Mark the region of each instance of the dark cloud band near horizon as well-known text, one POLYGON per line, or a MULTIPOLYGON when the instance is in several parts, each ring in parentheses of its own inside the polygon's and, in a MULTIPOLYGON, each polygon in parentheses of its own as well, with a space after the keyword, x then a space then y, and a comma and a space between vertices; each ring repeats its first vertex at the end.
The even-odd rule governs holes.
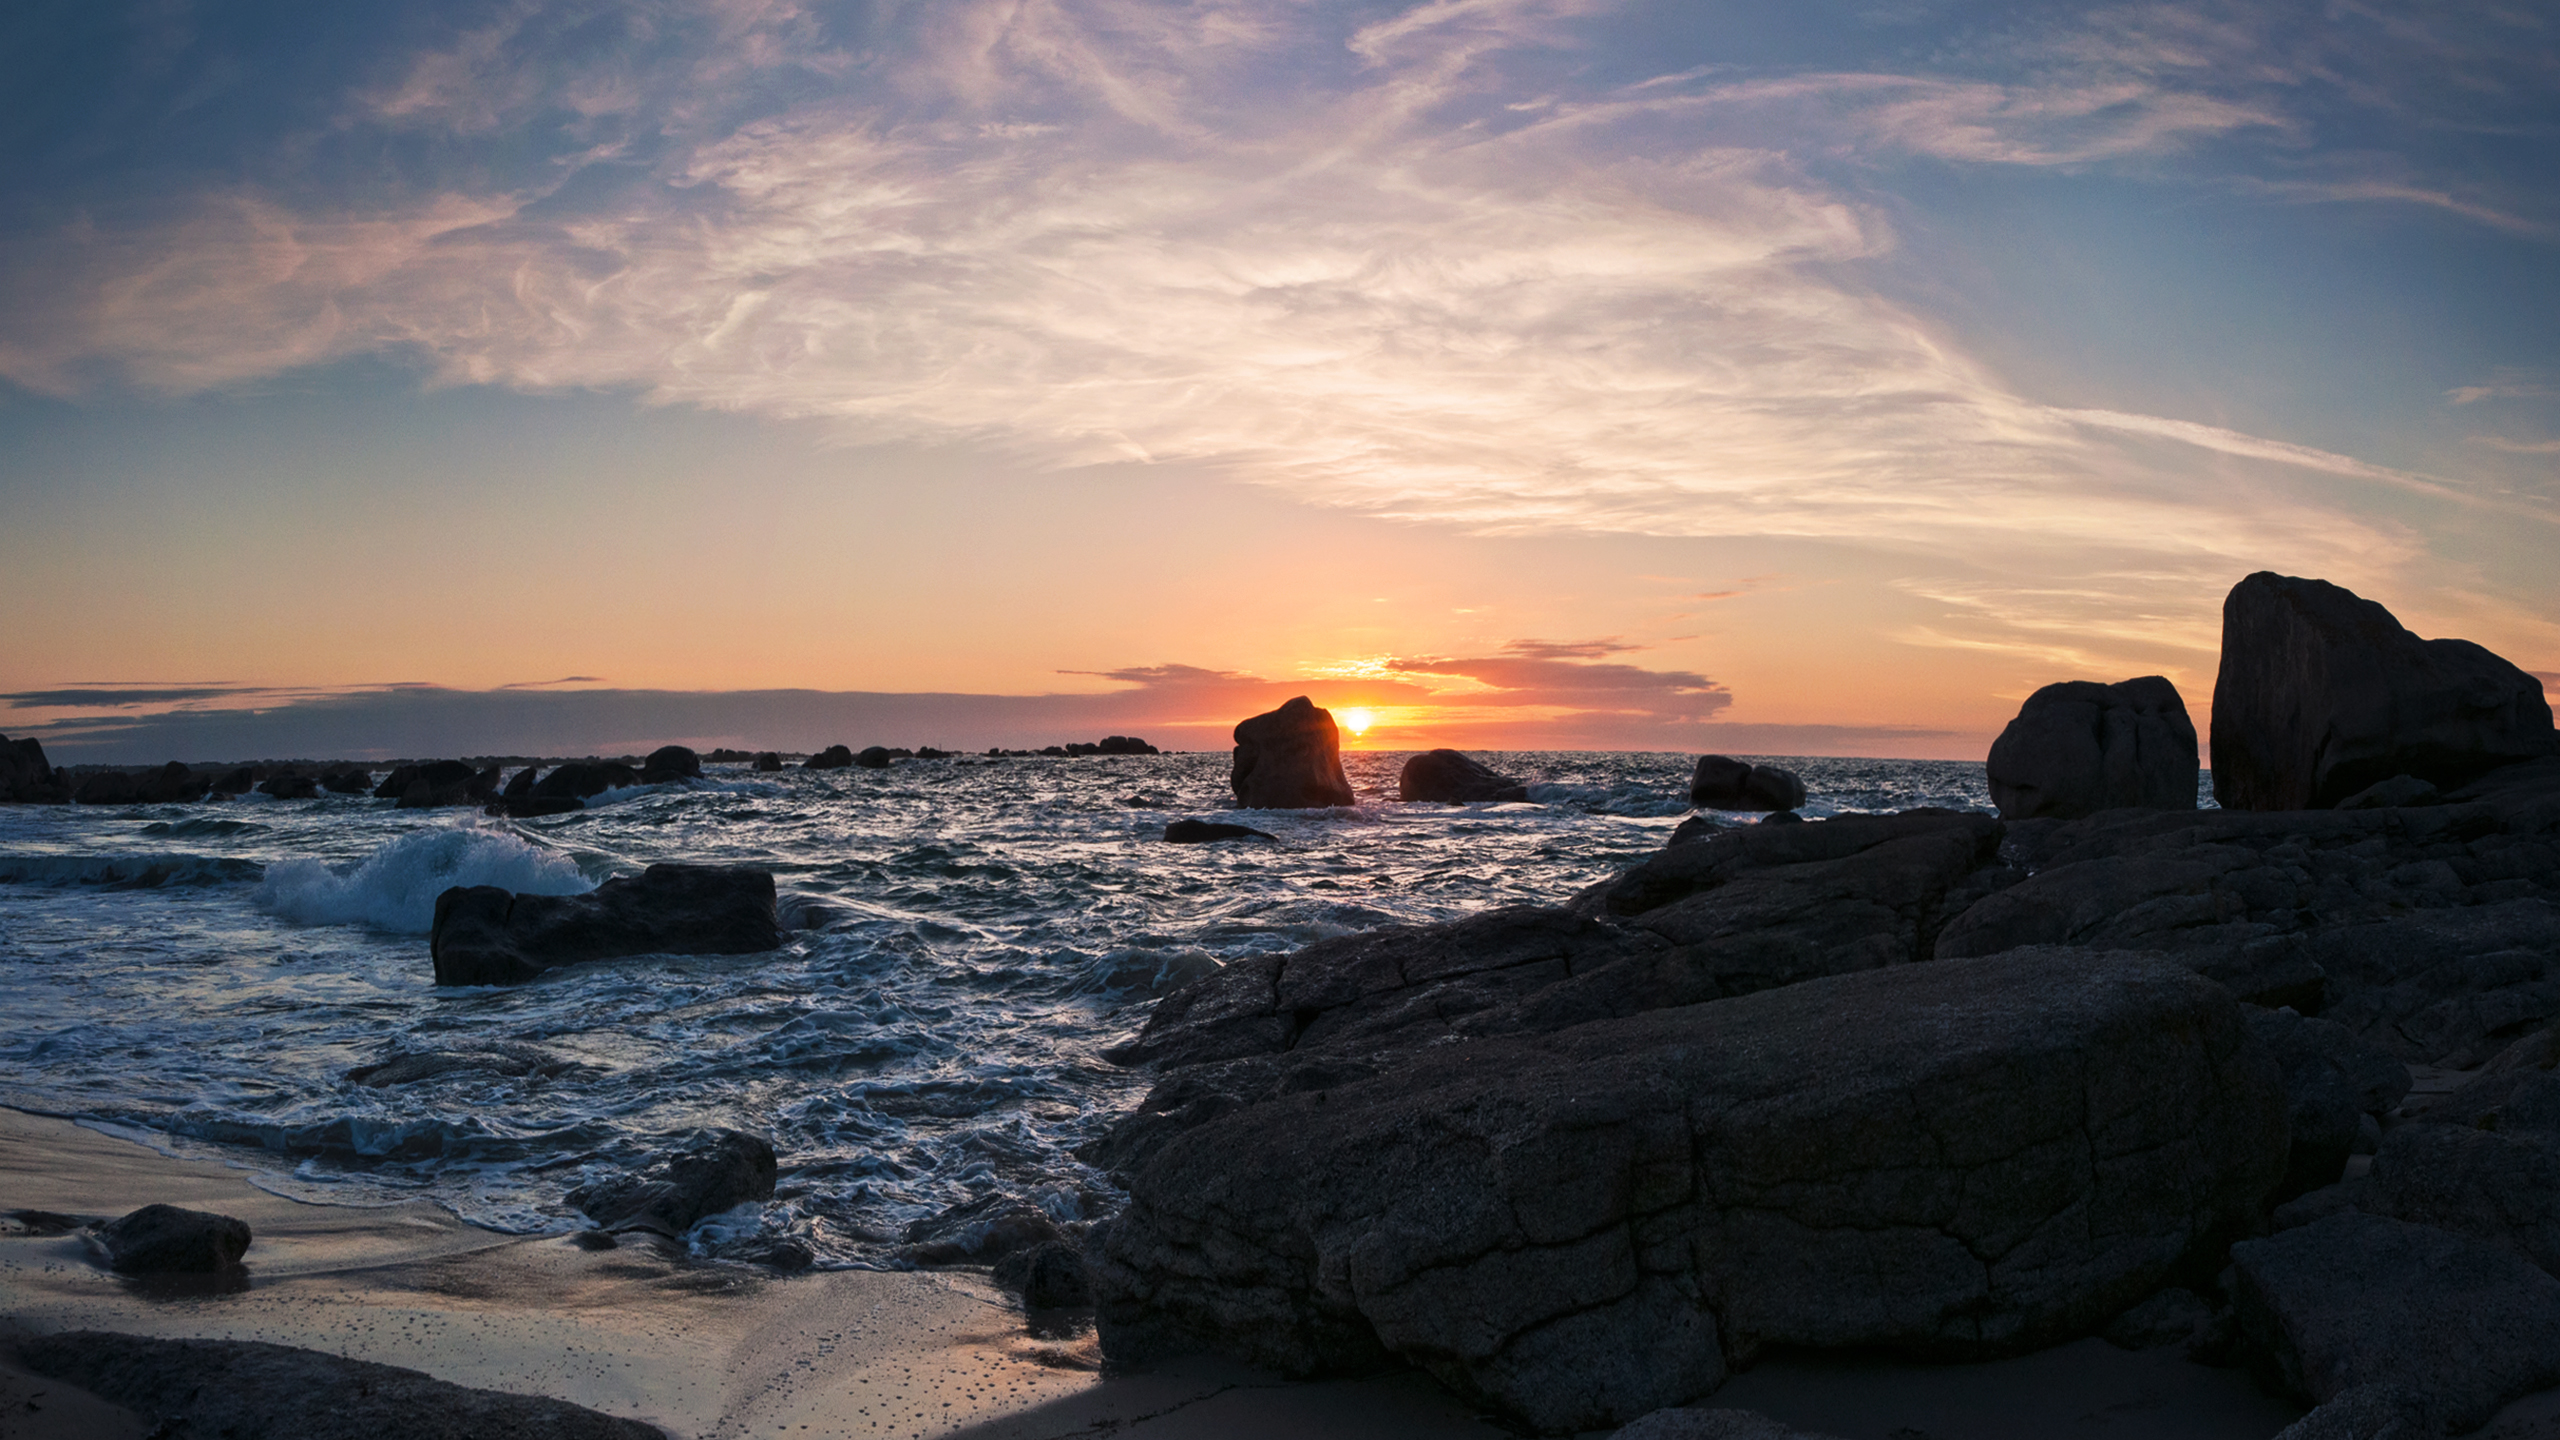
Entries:
MULTIPOLYGON (((249 708, 170 710, 141 715, 69 717, 11 730, 37 737, 57 764, 215 763, 305 759, 381 760, 460 755, 572 755, 640 753, 665 742, 806 753, 834 744, 930 745, 962 751, 1090 741, 1107 734, 1138 734, 1169 750, 1223 750, 1234 722, 1304 693, 1329 708, 1368 707, 1389 711, 1428 697, 1413 687, 1369 681, 1282 681, 1224 676, 1219 684, 1087 694, 1012 695, 771 690, 747 691, 366 689, 249 708)), ((1975 740, 1947 730, 1882 726, 1701 723, 1683 716, 1619 709, 1536 716, 1485 712, 1448 706, 1453 719, 1375 730, 1378 748, 1734 750, 1758 754, 1936 754, 1969 758, 1975 740)))

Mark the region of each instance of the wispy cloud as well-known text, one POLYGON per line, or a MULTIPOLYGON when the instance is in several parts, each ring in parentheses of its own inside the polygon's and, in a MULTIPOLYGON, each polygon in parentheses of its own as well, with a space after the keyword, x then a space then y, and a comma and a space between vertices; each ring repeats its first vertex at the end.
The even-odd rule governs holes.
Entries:
POLYGON ((1503 534, 1584 530, 1684 536, 1784 535, 2003 557, 2049 576, 2090 545, 2142 550, 2141 573, 2227 573, 2278 552, 2353 577, 2408 549, 2394 527, 2304 492, 2303 470, 2462 504, 2438 479, 2192 421, 2037 405, 1862 273, 1899 243, 1886 205, 1817 169, 1909 157, 2029 167, 2143 166, 2243 138, 2298 143, 2312 90, 2401 104, 2383 78, 2294 40, 2273 10, 2161 4, 2069 16, 1979 49, 1981 73, 1735 73, 1715 66, 1626 88, 1518 89, 1519 56, 1571 50, 1593 5, 1557 0, 1435 0, 1357 25, 1319 7, 953 2, 841 32, 793 4, 662 4, 622 13, 521 0, 350 91, 344 123, 461 146, 539 130, 554 146, 544 165, 331 205, 245 187, 205 196, 175 226, 69 231, 7 266, 0 374, 49 393, 78 393, 103 366, 172 392, 226 386, 357 353, 414 356, 443 383, 628 390, 657 403, 832 421, 849 440, 977 442, 1047 466, 1182 460, 1313 502, 1503 534), (2158 438, 2214 454, 2211 465, 2158 457, 2158 438))

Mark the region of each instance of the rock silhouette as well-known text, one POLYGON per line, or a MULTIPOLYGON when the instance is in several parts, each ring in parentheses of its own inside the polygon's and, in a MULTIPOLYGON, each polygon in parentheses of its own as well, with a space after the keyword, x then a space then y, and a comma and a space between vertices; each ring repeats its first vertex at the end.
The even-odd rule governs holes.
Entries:
POLYGON ((2225 809, 2277 811, 2328 808, 2380 781, 2405 774, 2447 790, 2461 786, 2498 767, 2555 753, 2554 723, 2540 684, 2530 675, 2476 643, 2455 639, 2422 640, 2402 627, 2386 608, 2329 582, 2259 572, 2242 579, 2225 600, 2220 668, 2215 689, 2211 733, 2215 795, 2225 809))
POLYGON ((1330 712, 1313 705, 1306 696, 1291 699, 1276 710, 1244 720, 1234 728, 1235 748, 1231 783, 1240 809, 1317 808, 1353 805, 1357 802, 1340 764, 1338 729, 1330 712))
POLYGON ((1501 775, 1457 750, 1437 749, 1409 757, 1399 775, 1399 799, 1408 802, 1464 803, 1486 801, 1526 801, 1528 795, 1524 784, 1501 775))
POLYGON ((1719 755, 1706 755, 1698 761, 1690 791, 1691 803, 1704 808, 1766 812, 1791 811, 1805 803, 1806 789, 1793 771, 1761 766, 1719 755))
POLYGON ((2077 818, 2112 808, 2196 809, 2199 767, 2195 731, 2175 686, 2164 677, 2148 676, 2109 685, 2070 681, 2044 686, 2032 694, 1990 749, 1986 770, 1992 798, 2004 819, 2077 818))
POLYGON ((663 863, 649 866, 640 876, 609 879, 590 894, 562 896, 515 894, 491 885, 448 889, 437 898, 429 943, 437 985, 519 984, 559 965, 644 954, 738 954, 774 950, 781 944, 772 874, 746 868, 663 863))

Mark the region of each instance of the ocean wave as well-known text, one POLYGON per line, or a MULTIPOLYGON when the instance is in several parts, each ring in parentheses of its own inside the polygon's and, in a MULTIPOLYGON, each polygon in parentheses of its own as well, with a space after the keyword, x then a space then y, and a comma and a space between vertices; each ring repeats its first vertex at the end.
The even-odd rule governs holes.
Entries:
POLYGON ((1684 792, 1667 793, 1662 785, 1645 780, 1613 784, 1581 784, 1558 782, 1532 783, 1526 787, 1530 801, 1541 805, 1571 807, 1588 813, 1643 818, 1682 815, 1692 808, 1684 792))
POLYGON ((492 884, 518 893, 575 894, 594 888, 568 856, 536 846, 515 835, 492 829, 456 828, 415 832, 384 845, 346 874, 310 859, 288 860, 268 867, 254 898, 261 907, 285 919, 305 924, 352 924, 408 933, 427 933, 432 927, 435 900, 446 888, 492 884))
POLYGON ((161 855, 0 856, 0 883, 52 886, 99 886, 111 889, 149 889, 167 886, 197 886, 248 883, 260 880, 265 868, 255 862, 236 858, 171 854, 161 855))
POLYGON ((217 837, 270 829, 265 825, 255 822, 205 817, 199 817, 174 822, 162 821, 144 825, 137 833, 154 837, 185 838, 217 837))

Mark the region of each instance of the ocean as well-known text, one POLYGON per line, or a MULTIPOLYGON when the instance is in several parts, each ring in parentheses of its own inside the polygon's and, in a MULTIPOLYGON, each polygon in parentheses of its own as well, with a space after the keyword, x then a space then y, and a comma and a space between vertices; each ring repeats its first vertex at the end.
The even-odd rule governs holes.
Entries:
MULTIPOLYGON (((0 806, 0 1105, 76 1119, 176 1154, 221 1157, 288 1197, 358 1204, 430 1199, 473 1223, 512 1233, 583 1229, 561 1197, 586 1179, 640 1164, 698 1126, 735 1126, 771 1137, 783 1171, 775 1200, 706 1223, 688 1242, 707 1257, 801 1252, 823 1267, 897 1266, 911 1224, 1003 1196, 1069 1224, 1109 1212, 1117 1193, 1072 1153, 1142 1096, 1150 1077, 1103 1060, 1167 990, 1223 964, 1378 925, 1440 920, 1511 903, 1556 903, 1657 848, 1684 816, 1693 755, 1644 753, 1485 753, 1492 767, 1531 782, 1528 804, 1403 805, 1392 799, 1403 751, 1345 754, 1360 805, 1311 813, 1230 810, 1226 753, 1143 757, 905 760, 885 770, 764 773, 711 764, 700 781, 612 791, 571 815, 522 822, 345 797, 128 807, 0 806), (783 951, 738 957, 660 957, 567 967, 520 988, 435 988, 426 943, 435 895, 456 884, 567 894, 660 860, 752 865, 775 873, 788 930, 783 951), (514 1077, 473 1069, 380 1088, 347 1077, 392 1055, 499 1041, 536 1047, 556 1062, 514 1077), (1183 816, 1250 823, 1277 841, 1166 845, 1162 827, 1183 816)), ((1807 817, 1928 805, 1990 808, 1980 763, 1752 756, 1799 772, 1811 793, 1807 817)))

